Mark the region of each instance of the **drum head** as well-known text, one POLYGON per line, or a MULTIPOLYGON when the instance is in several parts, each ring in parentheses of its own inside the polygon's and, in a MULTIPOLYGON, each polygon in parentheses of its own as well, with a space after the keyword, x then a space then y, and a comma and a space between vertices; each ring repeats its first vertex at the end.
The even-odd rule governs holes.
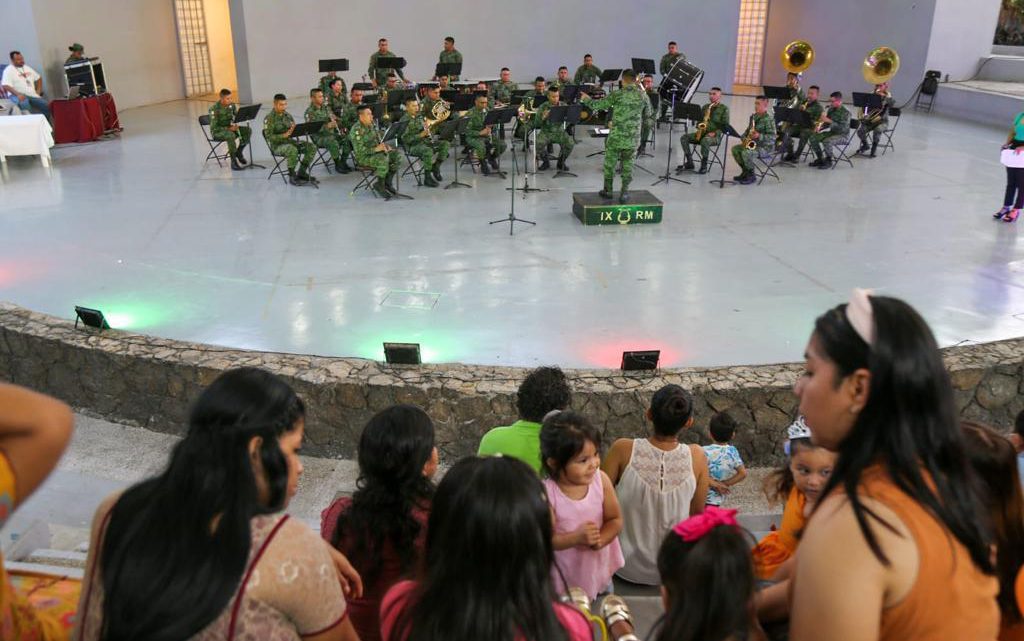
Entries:
POLYGON ((660 96, 668 102, 672 102, 674 95, 676 104, 689 102, 701 83, 705 72, 685 60, 679 59, 664 77, 658 89, 660 96))

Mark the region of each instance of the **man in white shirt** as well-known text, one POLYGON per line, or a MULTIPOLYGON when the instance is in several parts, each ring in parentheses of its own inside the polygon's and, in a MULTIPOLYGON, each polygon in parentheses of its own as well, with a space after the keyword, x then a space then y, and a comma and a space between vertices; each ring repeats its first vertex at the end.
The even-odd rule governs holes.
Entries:
POLYGON ((23 111, 41 113, 48 119, 50 118, 50 110, 47 101, 41 97, 42 91, 42 80, 40 75, 33 69, 25 64, 23 55, 18 51, 11 51, 10 56, 11 64, 4 69, 0 84, 10 97, 23 111))

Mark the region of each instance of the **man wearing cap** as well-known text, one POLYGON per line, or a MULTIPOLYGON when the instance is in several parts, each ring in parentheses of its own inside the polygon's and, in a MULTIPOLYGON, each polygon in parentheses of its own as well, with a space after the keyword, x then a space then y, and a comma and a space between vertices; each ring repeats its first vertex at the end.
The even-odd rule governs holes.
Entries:
POLYGON ((64 63, 65 65, 74 63, 84 59, 84 45, 77 43, 75 43, 69 47, 70 54, 64 63))

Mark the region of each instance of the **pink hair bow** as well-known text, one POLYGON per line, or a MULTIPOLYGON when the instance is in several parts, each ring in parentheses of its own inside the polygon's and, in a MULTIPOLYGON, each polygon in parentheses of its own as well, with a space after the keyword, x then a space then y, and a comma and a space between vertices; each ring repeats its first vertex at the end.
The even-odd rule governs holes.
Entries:
POLYGON ((720 526, 738 526, 736 519, 737 509, 724 509, 708 506, 703 513, 681 521, 674 526, 673 532, 687 542, 693 542, 699 540, 714 528, 720 526))

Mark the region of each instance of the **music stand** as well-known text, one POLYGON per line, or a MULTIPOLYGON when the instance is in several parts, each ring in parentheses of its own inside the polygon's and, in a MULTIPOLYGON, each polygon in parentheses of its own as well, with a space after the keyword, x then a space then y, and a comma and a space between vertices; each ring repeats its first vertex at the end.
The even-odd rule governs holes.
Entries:
POLYGON ((351 85, 351 90, 360 90, 365 92, 374 90, 372 83, 358 82, 351 85))
POLYGON ((762 89, 762 95, 763 95, 770 100, 774 100, 778 103, 791 101, 794 96, 794 90, 787 86, 764 86, 762 89))
MULTIPOLYGON (((241 124, 255 119, 262 106, 261 104, 255 104, 242 107, 237 110, 234 120, 234 124, 241 124)), ((249 164, 244 166, 247 169, 260 168, 265 170, 265 166, 253 162, 252 149, 253 146, 250 141, 249 148, 249 164)))
MULTIPOLYGON (((677 91, 671 90, 672 102, 672 117, 669 122, 670 128, 668 134, 669 145, 666 163, 666 173, 650 186, 655 186, 663 182, 667 183, 671 181, 679 182, 685 184, 692 184, 688 181, 677 177, 672 174, 671 167, 671 161, 674 148, 674 125, 678 119, 693 121, 699 121, 702 117, 702 113, 699 105, 691 103, 676 104, 677 91)), ((684 123, 684 134, 689 133, 684 123)))
POLYGON ((633 71, 639 74, 640 73, 651 76, 655 76, 656 70, 654 59, 631 58, 631 64, 633 71))
MULTIPOLYGON (((438 137, 439 139, 452 141, 455 152, 451 154, 454 165, 454 177, 451 183, 445 186, 445 190, 458 187, 473 188, 468 184, 458 181, 458 173, 460 164, 459 151, 463 149, 462 141, 468 122, 468 118, 462 117, 457 117, 446 121, 439 126, 438 137)), ((458 95, 451 105, 451 113, 456 114, 469 108, 476 97, 465 95, 458 95)))
POLYGON ((328 73, 332 71, 336 72, 349 70, 349 63, 348 59, 340 58, 342 59, 319 59, 319 73, 328 73))
POLYGON ((459 96, 465 95, 455 89, 446 89, 440 91, 440 98, 449 103, 454 103, 459 96))
MULTIPOLYGON (((514 224, 518 222, 535 226, 536 222, 520 218, 515 215, 515 196, 516 188, 515 183, 518 166, 517 158, 514 149, 512 150, 513 162, 513 166, 511 178, 511 187, 506 188, 506 190, 511 190, 511 206, 509 214, 505 218, 489 221, 489 225, 508 222, 510 226, 510 237, 514 232, 514 224)), ((485 124, 491 124, 492 119, 496 124, 505 124, 517 115, 517 109, 511 108, 506 108, 489 112, 485 120, 485 124)), ((529 190, 528 183, 524 181, 524 199, 527 188, 529 190)), ((524 151, 524 163, 525 161, 525 149, 524 151)))
POLYGON ((318 132, 325 125, 327 121, 311 121, 309 122, 297 123, 290 137, 293 138, 309 136, 318 132))
MULTIPOLYGON (((493 136, 493 132, 494 128, 507 123, 517 114, 517 110, 508 108, 509 109, 498 109, 487 111, 484 122, 484 127, 492 127, 492 133, 489 137, 493 136)), ((507 177, 505 172, 498 169, 491 174, 503 179, 507 177)))
POLYGON ((720 188, 724 188, 724 184, 736 184, 735 181, 725 181, 726 165, 730 151, 728 143, 731 136, 742 140, 742 135, 733 128, 731 124, 727 124, 722 131, 726 135, 720 147, 723 151, 724 156, 721 163, 722 167, 722 176, 721 180, 711 180, 710 183, 718 183, 720 188))
POLYGON ((376 78, 376 69, 390 69, 395 71, 404 84, 405 78, 402 70, 406 65, 406 61, 403 57, 389 56, 377 58, 375 65, 374 81, 376 78))
POLYGON ((442 76, 448 76, 450 81, 452 77, 457 77, 461 76, 462 68, 462 63, 439 63, 436 64, 434 77, 439 78, 442 76))
MULTIPOLYGON (((786 146, 786 142, 792 138, 791 131, 794 126, 800 127, 802 132, 806 135, 810 135, 813 131, 814 124, 809 113, 805 110, 794 108, 775 107, 774 112, 774 118, 777 125, 784 122, 789 125, 786 129, 782 142, 782 149, 785 150, 786 146)), ((783 159, 777 164, 791 166, 796 166, 791 162, 783 159)))

